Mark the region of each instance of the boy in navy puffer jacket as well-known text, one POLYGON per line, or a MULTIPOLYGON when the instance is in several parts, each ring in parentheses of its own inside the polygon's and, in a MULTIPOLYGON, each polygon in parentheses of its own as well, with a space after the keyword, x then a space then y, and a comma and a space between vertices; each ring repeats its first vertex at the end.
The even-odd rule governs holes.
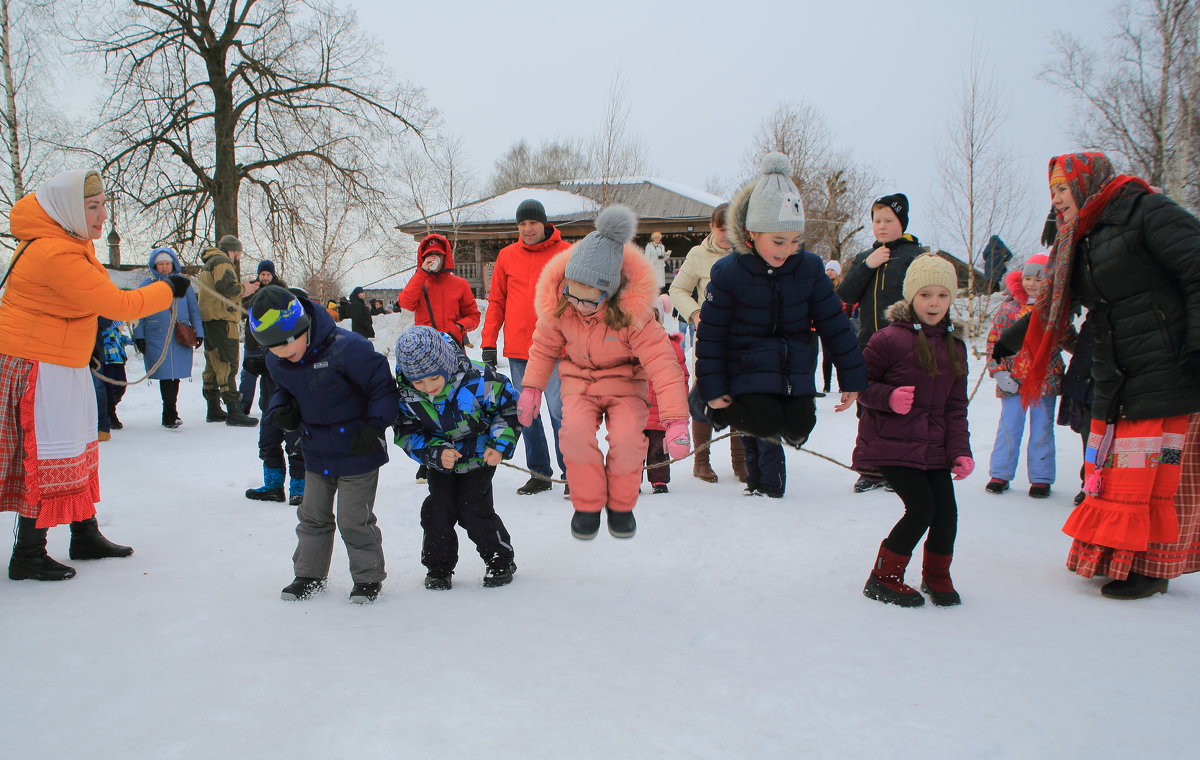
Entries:
POLYGON ((500 462, 513 456, 520 428, 517 419, 517 392, 508 378, 487 366, 471 362, 448 337, 428 326, 413 326, 400 335, 396 345, 396 379, 401 391, 395 442, 426 469, 429 493, 422 506, 421 523, 424 535, 421 559, 427 570, 426 589, 448 591, 459 556, 455 523, 463 526, 487 566, 483 585, 495 588, 509 583, 516 568, 509 534, 493 506, 492 479, 500 462))
POLYGON ((272 284, 261 289, 250 304, 249 325, 257 342, 268 350, 266 366, 277 387, 267 410, 282 430, 302 430, 301 446, 305 461, 305 491, 298 513, 298 545, 293 558, 296 578, 281 594, 286 601, 306 598, 324 588, 333 549, 334 496, 339 497, 336 524, 346 546, 354 585, 350 599, 357 604, 374 602, 385 574, 381 537, 373 510, 380 467, 388 461, 383 431, 393 423, 400 393, 384 358, 362 337, 336 326, 323 308, 272 284))

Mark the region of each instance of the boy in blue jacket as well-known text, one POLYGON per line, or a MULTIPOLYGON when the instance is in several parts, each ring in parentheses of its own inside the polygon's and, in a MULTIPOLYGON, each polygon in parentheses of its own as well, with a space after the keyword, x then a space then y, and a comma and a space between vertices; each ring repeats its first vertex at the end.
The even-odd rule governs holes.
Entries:
POLYGON ((297 547, 293 557, 296 579, 281 592, 283 600, 302 600, 324 589, 332 554, 335 522, 333 507, 335 493, 338 499, 336 525, 346 547, 354 584, 349 601, 368 604, 376 600, 386 573, 380 533, 373 510, 380 467, 388 461, 384 429, 393 422, 400 394, 385 360, 365 338, 336 326, 324 309, 275 285, 262 288, 250 303, 249 324, 255 339, 268 351, 266 366, 277 388, 267 409, 282 430, 302 430, 301 446, 305 461, 305 490, 298 510, 297 547))
POLYGON ((458 559, 458 541, 454 524, 462 525, 487 567, 483 586, 496 587, 509 584, 516 569, 510 537, 493 504, 492 479, 500 462, 513 456, 520 428, 517 419, 517 393, 508 378, 487 366, 471 362, 448 337, 427 326, 415 326, 403 332, 396 343, 396 379, 401 392, 395 440, 415 461, 426 467, 429 493, 422 506, 421 523, 424 535, 421 559, 427 570, 426 589, 448 591, 458 559))

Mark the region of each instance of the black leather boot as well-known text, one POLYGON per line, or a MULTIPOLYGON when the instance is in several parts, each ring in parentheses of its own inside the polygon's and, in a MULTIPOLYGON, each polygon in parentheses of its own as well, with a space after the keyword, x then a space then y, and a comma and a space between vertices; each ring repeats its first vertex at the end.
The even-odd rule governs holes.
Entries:
POLYGON ((73 568, 61 564, 49 557, 46 551, 46 542, 47 528, 36 528, 36 519, 29 517, 19 517, 17 536, 9 566, 9 579, 14 580, 29 579, 43 581, 57 581, 70 579, 77 573, 73 568))
POLYGON ((241 406, 240 397, 235 393, 223 395, 221 399, 225 402, 226 410, 226 416, 225 423, 229 426, 256 427, 258 424, 258 418, 250 416, 243 412, 241 406))
POLYGON ((227 418, 226 412, 221 407, 221 400, 219 396, 205 391, 204 396, 207 403, 207 409, 206 422, 225 422, 227 418))
POLYGON ((70 526, 71 530, 71 541, 69 551, 69 557, 74 560, 86 560, 116 557, 128 557, 134 552, 131 547, 119 545, 110 541, 100 533, 95 517, 85 520, 72 522, 70 526))

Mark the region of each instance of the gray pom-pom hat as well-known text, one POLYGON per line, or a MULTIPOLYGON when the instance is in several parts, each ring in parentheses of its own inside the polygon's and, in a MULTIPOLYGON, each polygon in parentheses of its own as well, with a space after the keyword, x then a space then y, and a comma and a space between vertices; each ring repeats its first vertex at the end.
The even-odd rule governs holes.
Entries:
POLYGON ((625 245, 631 241, 635 232, 637 219, 631 210, 623 206, 611 206, 601 211, 596 220, 596 230, 585 237, 574 247, 564 273, 565 278, 596 288, 604 293, 606 297, 611 297, 620 286, 625 245))
POLYGON ((750 196, 744 228, 752 232, 783 232, 804 230, 805 218, 801 194, 791 179, 791 165, 785 155, 773 151, 763 157, 760 169, 761 173, 755 184, 750 196))

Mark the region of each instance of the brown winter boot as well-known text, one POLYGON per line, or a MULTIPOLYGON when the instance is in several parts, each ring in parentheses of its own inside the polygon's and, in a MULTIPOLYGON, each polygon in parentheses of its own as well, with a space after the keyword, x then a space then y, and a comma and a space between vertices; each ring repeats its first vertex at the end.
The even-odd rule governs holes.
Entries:
POLYGON ((693 476, 706 482, 713 483, 718 482, 718 477, 710 465, 710 452, 706 445, 712 439, 712 427, 708 424, 693 420, 691 425, 692 431, 692 444, 694 452, 693 471, 693 476))
POLYGON ((881 544, 874 567, 863 590, 864 596, 886 603, 907 607, 915 607, 924 605, 924 597, 918 592, 904 583, 904 574, 911 557, 907 555, 901 555, 887 549, 885 545, 881 544))
POLYGON ((931 601, 938 606, 952 606, 961 604, 961 597, 954 588, 949 572, 949 567, 952 560, 952 554, 943 555, 931 553, 927 545, 924 550, 922 569, 922 579, 921 590, 930 595, 931 601))
POLYGON ((748 475, 745 460, 745 454, 741 436, 735 434, 730 437, 731 459, 732 468, 735 476, 740 483, 747 483, 748 479, 748 475))

